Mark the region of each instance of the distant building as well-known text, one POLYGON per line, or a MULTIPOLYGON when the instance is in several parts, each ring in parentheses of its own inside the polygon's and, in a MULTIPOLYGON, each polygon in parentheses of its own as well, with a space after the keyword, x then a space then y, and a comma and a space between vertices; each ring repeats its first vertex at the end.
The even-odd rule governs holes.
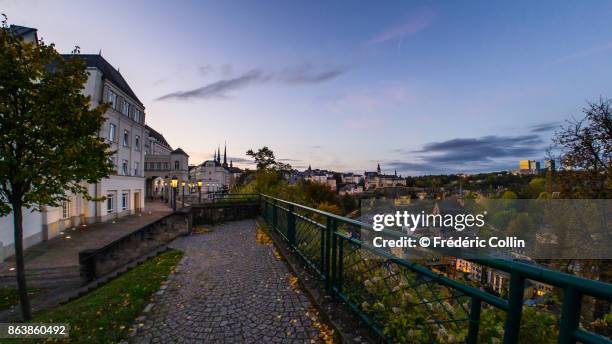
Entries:
POLYGON ((544 166, 546 171, 554 172, 556 169, 555 164, 555 160, 550 159, 546 159, 544 162, 544 166))
POLYGON ((540 171, 540 162, 535 160, 520 160, 519 163, 519 171, 517 171, 521 174, 538 174, 540 171))
POLYGON ((351 195, 362 193, 364 191, 363 187, 355 183, 350 183, 342 186, 338 188, 338 192, 340 196, 342 196, 346 194, 351 195))
POLYGON ((366 190, 378 188, 391 187, 395 187, 406 186, 406 179, 398 175, 396 170, 393 175, 389 175, 383 174, 380 165, 378 163, 376 172, 364 172, 365 184, 366 190))
POLYGON ((220 148, 215 152, 212 160, 208 160, 199 165, 194 167, 190 172, 192 182, 202 181, 202 192, 206 193, 210 193, 228 190, 235 186, 236 181, 242 172, 242 170, 233 166, 233 161, 227 162, 227 147, 224 147, 223 161, 221 161, 221 155, 220 148))
MULTIPOLYGON (((171 195, 171 178, 176 177, 179 182, 180 193, 182 196, 182 182, 189 183, 189 155, 183 150, 179 148, 173 150, 162 134, 150 127, 146 125, 147 137, 145 148, 146 153, 145 160, 146 191, 147 197, 156 198, 162 197, 165 199, 169 199, 171 195)), ((186 194, 189 194, 190 189, 186 187, 186 194)))
POLYGON ((363 180, 363 176, 361 175, 356 174, 352 173, 343 173, 342 176, 342 183, 346 184, 350 184, 355 183, 353 184, 358 184, 363 180))

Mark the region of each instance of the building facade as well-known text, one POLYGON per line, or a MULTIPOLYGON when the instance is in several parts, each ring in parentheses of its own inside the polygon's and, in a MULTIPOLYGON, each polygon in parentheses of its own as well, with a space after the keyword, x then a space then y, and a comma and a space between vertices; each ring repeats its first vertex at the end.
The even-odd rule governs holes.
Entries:
POLYGON ((401 177, 397 175, 397 171, 392 175, 383 174, 381 170, 380 164, 378 164, 376 172, 364 172, 365 186, 366 190, 389 187, 399 187, 406 186, 406 179, 401 177))
POLYGON ((193 167, 190 172, 191 180, 195 183, 202 180, 202 193, 211 193, 225 191, 229 190, 234 187, 238 178, 242 172, 242 170, 233 166, 233 161, 227 162, 227 147, 224 147, 223 160, 221 158, 220 148, 215 152, 212 160, 205 161, 199 165, 193 167))
MULTIPOLYGON (((77 55, 61 55, 66 59, 80 58, 85 61, 89 77, 84 86, 83 93, 90 97, 92 108, 105 103, 110 103, 108 110, 104 113, 105 121, 99 132, 99 137, 104 139, 115 153, 111 158, 115 169, 112 175, 94 184, 86 184, 89 195, 96 198, 105 197, 105 201, 90 201, 79 195, 68 194, 67 199, 58 207, 43 207, 41 212, 24 209, 24 247, 29 247, 41 241, 55 237, 65 230, 89 223, 105 221, 119 217, 136 213, 143 210, 145 205, 144 150, 144 139, 146 138, 144 105, 137 97, 121 74, 100 55, 77 55)), ((0 260, 14 254, 14 243, 12 231, 0 231, 0 260)), ((0 228, 13 228, 13 216, 0 217, 0 228)), ((33 39, 37 38, 35 29, 20 28, 18 32, 24 32, 26 38, 33 39)))

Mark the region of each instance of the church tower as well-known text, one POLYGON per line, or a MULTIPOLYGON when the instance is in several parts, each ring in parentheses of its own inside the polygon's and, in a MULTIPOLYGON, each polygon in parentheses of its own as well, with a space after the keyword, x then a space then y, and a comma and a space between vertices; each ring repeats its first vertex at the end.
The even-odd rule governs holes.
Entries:
POLYGON ((379 163, 377 166, 377 172, 380 176, 381 172, 381 168, 379 163))
POLYGON ((228 167, 227 160, 227 146, 225 143, 224 148, 224 152, 223 163, 223 167, 228 167))

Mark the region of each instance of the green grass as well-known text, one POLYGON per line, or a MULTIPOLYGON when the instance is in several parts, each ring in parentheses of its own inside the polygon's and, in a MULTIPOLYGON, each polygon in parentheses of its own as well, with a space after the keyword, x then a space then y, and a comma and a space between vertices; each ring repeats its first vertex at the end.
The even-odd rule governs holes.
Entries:
POLYGON ((158 291, 162 281, 166 278, 183 256, 182 252, 175 250, 169 250, 149 260, 116 278, 99 288, 79 298, 68 303, 34 315, 32 322, 47 323, 68 323, 70 327, 70 339, 62 341, 72 343, 117 343, 127 336, 129 329, 135 318, 139 316, 146 305, 151 299, 153 294, 158 291))
MULTIPOLYGON (((10 308, 10 307, 19 303, 19 295, 17 289, 9 288, 0 288, 0 311, 6 310, 10 308)), ((42 289, 34 288, 28 288, 28 292, 30 299, 34 297, 43 291, 42 289)))

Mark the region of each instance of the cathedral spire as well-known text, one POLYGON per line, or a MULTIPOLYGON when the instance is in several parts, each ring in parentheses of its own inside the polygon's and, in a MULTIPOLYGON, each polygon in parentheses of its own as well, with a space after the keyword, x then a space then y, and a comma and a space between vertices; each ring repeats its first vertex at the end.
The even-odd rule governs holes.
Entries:
POLYGON ((224 147, 224 153, 223 162, 223 166, 227 167, 227 146, 225 142, 224 147))
POLYGON ((220 149, 220 145, 218 146, 217 157, 217 162, 219 162, 220 164, 221 156, 220 149))
POLYGON ((380 174, 381 174, 381 168, 379 163, 377 166, 377 173, 380 174))

